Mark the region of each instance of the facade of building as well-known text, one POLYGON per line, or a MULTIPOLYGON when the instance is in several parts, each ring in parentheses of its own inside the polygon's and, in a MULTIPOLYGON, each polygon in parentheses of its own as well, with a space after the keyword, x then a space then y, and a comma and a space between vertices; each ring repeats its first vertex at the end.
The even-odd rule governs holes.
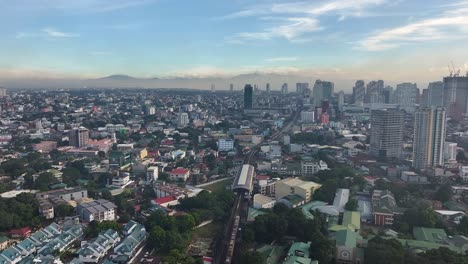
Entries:
POLYGON ((317 80, 316 81, 313 88, 313 104, 315 107, 320 106, 322 105, 322 101, 330 99, 332 97, 334 88, 334 84, 332 82, 317 80))
POLYGON ((174 169, 170 172, 169 173, 170 178, 173 180, 180 180, 185 181, 189 178, 190 174, 190 170, 182 168, 178 168, 174 169))
POLYGON ((414 112, 419 94, 419 90, 417 87, 416 83, 403 83, 397 85, 395 90, 394 97, 394 103, 398 104, 402 109, 404 109, 409 112, 414 112))
POLYGON ((368 103, 384 103, 383 91, 384 87, 384 82, 383 80, 380 80, 376 81, 372 81, 368 83, 366 87, 366 91, 365 102, 368 103))
POLYGON ((89 130, 83 127, 78 127, 80 128, 74 128, 69 131, 69 145, 72 146, 80 148, 88 147, 87 146, 89 139, 89 130))
POLYGON ((221 151, 230 151, 234 149, 234 140, 230 139, 219 139, 218 142, 218 150, 221 151))
POLYGON ((462 120, 467 112, 468 108, 468 76, 451 76, 443 78, 444 86, 444 105, 447 111, 447 116, 456 120, 462 120))
POLYGON ((314 182, 308 181, 304 181, 297 178, 287 178, 282 180, 275 182, 275 199, 279 199, 289 195, 297 195, 303 198, 307 202, 311 201, 314 192, 322 186, 314 182))
POLYGON ((372 156, 385 158, 400 158, 402 148, 403 134, 404 116, 401 111, 394 109, 385 109, 381 110, 371 110, 371 127, 370 150, 372 156))
POLYGON ((457 143, 449 142, 446 141, 444 144, 444 160, 448 162, 452 162, 456 161, 457 149, 457 143))
POLYGON ((418 170, 424 170, 430 167, 439 166, 443 165, 444 161, 444 146, 446 127, 446 117, 445 108, 441 107, 435 108, 425 108, 420 110, 415 113, 414 135, 413 146, 413 166, 418 170))
POLYGON ((356 104, 361 104, 363 103, 365 99, 366 91, 365 84, 363 80, 360 80, 356 81, 355 85, 353 88, 353 103, 356 104))
POLYGON ((390 191, 386 190, 374 190, 372 194, 372 204, 373 208, 374 224, 380 226, 389 226, 393 225, 395 215, 401 215, 403 212, 403 210, 397 206, 396 201, 393 195, 390 191))
POLYGON ((427 102, 427 107, 437 107, 444 106, 444 83, 440 81, 438 82, 433 82, 429 83, 428 87, 427 102))
POLYGON ((189 117, 188 113, 182 112, 177 114, 177 126, 180 127, 186 127, 189 123, 189 117))
POLYGON ((246 84, 244 88, 244 109, 252 109, 253 107, 253 88, 250 84, 246 84))
POLYGON ((90 222, 94 220, 99 222, 104 221, 111 221, 116 220, 116 210, 117 206, 111 202, 103 199, 93 201, 89 202, 81 203, 77 206, 77 212, 81 220, 85 222, 90 222))
POLYGON ((301 122, 306 123, 311 123, 315 121, 315 118, 314 111, 301 111, 301 122))

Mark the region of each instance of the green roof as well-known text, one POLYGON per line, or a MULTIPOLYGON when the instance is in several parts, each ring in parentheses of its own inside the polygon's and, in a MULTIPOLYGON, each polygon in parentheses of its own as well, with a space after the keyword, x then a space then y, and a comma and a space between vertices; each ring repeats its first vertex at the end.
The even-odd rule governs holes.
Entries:
POLYGON ((359 235, 359 234, 351 230, 347 229, 343 230, 340 230, 336 232, 336 245, 340 246, 344 246, 350 248, 355 248, 357 244, 357 239, 362 239, 359 235))
POLYGON ((360 212, 352 211, 345 211, 343 217, 343 226, 348 227, 349 227, 354 230, 360 230, 361 217, 360 212))
POLYGON ((261 215, 266 214, 266 213, 257 209, 249 207, 248 210, 248 221, 254 221, 257 216, 261 215))
POLYGON ((418 227, 414 227, 413 230, 413 236, 414 236, 416 240, 424 241, 434 243, 439 243, 443 241, 443 240, 447 238, 447 236, 446 232, 442 229, 432 228, 418 227))
POLYGON ((3 243, 9 240, 8 237, 4 236, 0 236, 0 243, 3 243))
POLYGON ((308 264, 312 263, 312 261, 309 257, 309 253, 311 242, 306 243, 300 242, 296 242, 291 245, 291 246, 288 252, 288 256, 287 259, 282 263, 287 264, 293 264, 297 263, 308 264), (297 251, 301 251, 305 254, 303 256, 297 255, 296 254, 297 251))
POLYGON ((292 204, 294 204, 292 205, 298 204, 304 201, 305 200, 301 197, 297 195, 287 195, 287 196, 280 198, 283 199, 284 199, 288 201, 292 204))

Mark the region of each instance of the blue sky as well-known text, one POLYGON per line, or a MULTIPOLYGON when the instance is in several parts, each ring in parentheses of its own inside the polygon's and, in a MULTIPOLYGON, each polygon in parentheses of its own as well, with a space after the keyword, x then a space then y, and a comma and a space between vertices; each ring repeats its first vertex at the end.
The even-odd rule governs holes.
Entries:
POLYGON ((359 79, 379 78, 402 81, 437 80, 448 73, 447 66, 452 60, 457 68, 468 71, 468 1, 359 0, 308 1, 189 0, 0 0, 0 78, 52 77, 95 77, 118 73, 141 77, 166 76, 227 76, 251 72, 269 72, 326 78, 359 79))

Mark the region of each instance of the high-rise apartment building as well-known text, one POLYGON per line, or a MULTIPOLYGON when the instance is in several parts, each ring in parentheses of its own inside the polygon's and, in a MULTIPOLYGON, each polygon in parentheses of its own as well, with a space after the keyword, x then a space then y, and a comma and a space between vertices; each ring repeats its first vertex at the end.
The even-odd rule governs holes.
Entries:
POLYGON ((87 146, 88 145, 89 137, 89 130, 83 127, 78 127, 80 128, 74 128, 69 131, 69 145, 72 146, 82 148, 87 146))
POLYGON ((363 80, 359 80, 357 81, 356 81, 355 85, 353 88, 353 103, 356 104, 361 104, 365 101, 366 91, 365 84, 363 80))
POLYGON ((433 82, 429 83, 428 87, 427 102, 427 107, 433 107, 444 106, 444 83, 440 81, 438 82, 433 82))
POLYGON ((384 87, 384 82, 383 80, 379 80, 377 81, 372 81, 368 83, 366 89, 367 89, 366 93, 365 102, 368 103, 384 103, 383 91, 384 87))
POLYGON ((457 151, 457 145, 459 144, 452 142, 447 142, 447 140, 444 144, 444 160, 449 162, 453 162, 456 161, 457 151))
POLYGON ((382 93, 383 99, 383 103, 389 104, 390 103, 393 101, 393 87, 389 86, 387 86, 383 89, 382 93))
POLYGON ((288 94, 288 84, 286 83, 284 83, 281 88, 281 93, 284 95, 288 94))
POLYGON ((306 83, 296 83, 296 92, 299 94, 304 94, 309 88, 309 83, 305 82, 306 83))
POLYGON ((252 85, 248 84, 246 84, 244 88, 244 109, 252 109, 253 105, 253 89, 252 85))
POLYGON ((180 127, 186 127, 189 123, 189 117, 188 113, 182 112, 177 114, 177 126, 180 127))
POLYGON ((419 90, 417 87, 416 83, 403 83, 397 85, 396 88, 394 95, 396 105, 397 104, 402 108, 409 112, 414 112, 414 111, 416 107, 417 99, 419 96, 419 90))
POLYGON ((428 168, 442 165, 444 161, 443 155, 444 153, 444 146, 446 126, 446 115, 445 108, 441 107, 435 108, 423 108, 415 113, 414 135, 413 144, 413 167, 419 170, 424 170, 428 168))
POLYGON ((468 76, 450 76, 443 79, 444 85, 444 105, 447 111, 447 116, 456 120, 462 120, 468 110, 468 76))
POLYGON ((266 93, 270 93, 270 83, 266 83, 266 93))
POLYGON ((334 85, 332 82, 317 80, 316 81, 313 88, 313 102, 315 107, 320 106, 322 105, 322 101, 327 99, 327 100, 331 98, 333 94, 334 85))
POLYGON ((341 90, 338 94, 338 108, 341 112, 343 109, 345 98, 345 96, 344 91, 341 90))
POLYGON ((303 123, 314 122, 315 120, 314 111, 301 111, 301 120, 303 123))
POLYGON ((370 149, 371 155, 383 158, 400 158, 402 146, 403 136, 404 113, 396 109, 382 109, 380 110, 371 110, 371 126, 370 149))
POLYGON ((5 88, 1 87, 0 88, 0 97, 5 97, 7 94, 7 90, 5 88))

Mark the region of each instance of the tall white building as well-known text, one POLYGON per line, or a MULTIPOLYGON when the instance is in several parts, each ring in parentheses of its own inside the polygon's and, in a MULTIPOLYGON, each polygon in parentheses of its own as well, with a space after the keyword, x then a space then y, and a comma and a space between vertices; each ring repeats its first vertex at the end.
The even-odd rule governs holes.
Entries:
POLYGON ((419 90, 417 87, 416 83, 401 83, 403 84, 398 84, 394 93, 394 97, 395 103, 399 105, 399 106, 407 111, 412 112, 414 112, 419 94, 419 90))
POLYGON ((314 111, 301 111, 301 121, 304 123, 310 122, 314 122, 315 120, 315 118, 314 111))
POLYGON ((435 108, 423 108, 415 113, 414 137, 413 142, 413 166, 419 170, 424 170, 430 167, 441 166, 444 161, 444 146, 446 127, 446 115, 445 108, 441 107, 435 108))
POLYGON ((383 158, 400 158, 403 140, 403 135, 404 115, 401 111, 394 109, 384 109, 380 110, 371 110, 371 126, 370 149, 371 155, 383 158))
POLYGON ((177 126, 180 127, 184 127, 188 125, 189 123, 189 117, 187 113, 178 113, 177 116, 177 126))
POLYGON ((341 90, 338 94, 338 108, 341 112, 343 110, 344 102, 344 91, 341 90))
POLYGON ((457 143, 449 142, 445 142, 444 147, 444 160, 449 162, 456 161, 457 149, 457 143))

